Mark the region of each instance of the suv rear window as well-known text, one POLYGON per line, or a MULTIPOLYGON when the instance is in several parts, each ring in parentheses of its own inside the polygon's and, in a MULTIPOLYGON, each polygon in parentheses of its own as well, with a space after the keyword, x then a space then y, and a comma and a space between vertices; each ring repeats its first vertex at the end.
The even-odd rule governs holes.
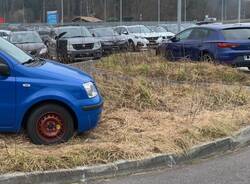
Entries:
POLYGON ((248 40, 250 37, 250 28, 231 28, 233 29, 228 29, 222 30, 222 34, 223 33, 225 39, 228 40, 248 40))

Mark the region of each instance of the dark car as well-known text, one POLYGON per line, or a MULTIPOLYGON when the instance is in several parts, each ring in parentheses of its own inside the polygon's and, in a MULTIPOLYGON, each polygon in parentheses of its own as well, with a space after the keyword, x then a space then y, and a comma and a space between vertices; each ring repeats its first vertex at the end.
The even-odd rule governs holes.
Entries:
POLYGON ((85 27, 81 26, 64 26, 60 27, 57 27, 51 30, 50 37, 48 44, 49 52, 50 57, 55 58, 56 58, 62 62, 67 62, 80 61, 90 59, 97 59, 101 58, 102 54, 102 49, 100 41, 92 36, 91 34, 85 27))
POLYGON ((121 35, 120 35, 111 28, 107 28, 100 28, 90 29, 90 31, 94 37, 99 38, 102 45, 103 52, 106 54, 112 53, 114 51, 123 51, 128 49, 128 41, 125 36, 121 35))
POLYGON ((38 33, 34 31, 18 31, 14 32, 11 32, 9 36, 9 41, 14 44, 21 49, 32 55, 42 57, 46 57, 48 51, 46 46, 43 42, 38 33))
POLYGON ((250 67, 250 25, 244 24, 232 24, 228 25, 218 24, 212 24, 208 25, 205 25, 188 29, 178 34, 169 41, 162 44, 158 49, 158 53, 162 52, 169 60, 179 60, 185 58, 196 61, 209 61, 232 65, 238 67, 250 67))

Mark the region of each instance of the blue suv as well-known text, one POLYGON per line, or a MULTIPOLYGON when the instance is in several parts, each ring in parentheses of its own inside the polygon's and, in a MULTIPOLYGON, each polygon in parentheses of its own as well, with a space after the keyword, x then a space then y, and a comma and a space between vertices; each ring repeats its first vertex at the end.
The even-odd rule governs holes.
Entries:
POLYGON ((250 25, 246 24, 210 24, 184 30, 168 41, 164 43, 158 48, 157 52, 163 54, 167 59, 172 60, 188 59, 196 61, 210 61, 219 63, 224 64, 228 64, 237 67, 250 67, 250 25))
POLYGON ((103 100, 97 89, 95 82, 91 77, 79 70, 55 62, 33 57, 27 54, 12 44, 5 40, 0 38, 0 132, 17 132, 24 128, 26 129, 29 136, 35 144, 52 144, 61 143, 69 140, 73 135, 75 131, 80 132, 88 131, 96 126, 100 119, 102 110, 103 100))

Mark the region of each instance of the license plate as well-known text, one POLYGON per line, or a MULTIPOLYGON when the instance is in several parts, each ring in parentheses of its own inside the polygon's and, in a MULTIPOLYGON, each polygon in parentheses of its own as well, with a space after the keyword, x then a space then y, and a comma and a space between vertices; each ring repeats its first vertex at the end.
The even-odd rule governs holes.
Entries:
POLYGON ((244 60, 246 61, 250 61, 250 55, 248 56, 244 56, 244 60))

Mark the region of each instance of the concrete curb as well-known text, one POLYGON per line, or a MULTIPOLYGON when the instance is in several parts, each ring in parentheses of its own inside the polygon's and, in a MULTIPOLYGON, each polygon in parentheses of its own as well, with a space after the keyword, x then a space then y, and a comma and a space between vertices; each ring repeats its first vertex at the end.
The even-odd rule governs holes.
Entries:
POLYGON ((32 184, 36 183, 45 184, 59 184, 72 183, 81 181, 83 182, 93 180, 116 177, 117 176, 127 175, 144 172, 156 169, 164 168, 168 167, 171 168, 175 165, 181 164, 192 161, 196 159, 200 159, 204 158, 220 153, 244 147, 250 144, 250 127, 247 127, 236 133, 234 136, 221 139, 194 147, 187 151, 183 154, 177 155, 171 154, 157 155, 152 157, 139 160, 123 160, 108 164, 104 165, 100 165, 87 167, 78 167, 74 169, 61 170, 41 172, 21 173, 16 173, 10 174, 0 175, 0 184, 32 184))

